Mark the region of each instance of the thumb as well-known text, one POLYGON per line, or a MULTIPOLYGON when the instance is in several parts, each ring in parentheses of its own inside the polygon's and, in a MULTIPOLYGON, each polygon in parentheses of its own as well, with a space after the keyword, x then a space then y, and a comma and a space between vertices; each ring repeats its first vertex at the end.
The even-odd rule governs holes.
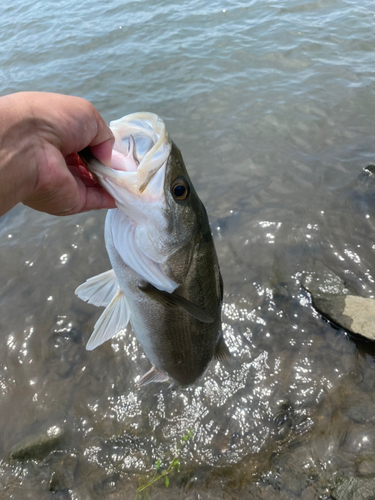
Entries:
POLYGON ((113 137, 101 143, 94 146, 90 146, 91 153, 102 163, 107 166, 110 166, 112 153, 112 150, 114 142, 114 138, 113 137))

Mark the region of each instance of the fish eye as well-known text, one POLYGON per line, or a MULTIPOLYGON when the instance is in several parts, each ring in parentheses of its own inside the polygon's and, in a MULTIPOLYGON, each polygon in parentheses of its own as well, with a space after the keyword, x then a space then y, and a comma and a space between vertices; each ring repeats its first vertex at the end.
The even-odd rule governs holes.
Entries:
POLYGON ((173 184, 172 187, 172 192, 173 196, 176 201, 180 201, 186 199, 189 193, 189 188, 187 183, 184 179, 180 178, 177 178, 173 184))

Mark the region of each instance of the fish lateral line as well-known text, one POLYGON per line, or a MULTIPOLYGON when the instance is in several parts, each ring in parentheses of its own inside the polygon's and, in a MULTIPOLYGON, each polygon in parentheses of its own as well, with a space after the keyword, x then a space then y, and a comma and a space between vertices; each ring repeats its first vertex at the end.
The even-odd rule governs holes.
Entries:
POLYGON ((175 292, 171 293, 158 289, 149 283, 145 285, 138 285, 138 288, 143 292, 150 297, 154 299, 164 306, 169 308, 173 307, 178 306, 185 310, 188 314, 195 318, 204 323, 213 323, 214 321, 213 317, 207 313, 201 308, 195 304, 188 300, 174 293, 175 292))

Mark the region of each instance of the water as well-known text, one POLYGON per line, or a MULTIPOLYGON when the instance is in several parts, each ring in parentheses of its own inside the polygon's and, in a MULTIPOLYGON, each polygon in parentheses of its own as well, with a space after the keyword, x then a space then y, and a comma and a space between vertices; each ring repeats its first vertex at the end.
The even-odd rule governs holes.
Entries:
POLYGON ((74 289, 87 278, 110 268, 103 241, 104 212, 57 219, 18 205, 0 220, 1 277, 0 308, 0 498, 119 499, 135 497, 136 488, 150 478, 157 459, 165 469, 177 454, 182 470, 171 475, 168 490, 161 482, 150 487, 149 498, 329 499, 340 476, 360 476, 360 461, 374 455, 375 396, 374 349, 333 328, 312 309, 310 296, 299 286, 302 274, 313 269, 314 259, 324 263, 366 298, 374 295, 374 181, 360 172, 374 158, 375 5, 367 0, 296 0, 169 2, 164 0, 27 2, 17 1, 0 5, 0 94, 24 90, 51 91, 83 96, 91 101, 108 121, 136 111, 147 110, 162 116, 172 137, 181 150, 195 186, 208 210, 225 285, 223 321, 225 337, 238 363, 214 363, 198 386, 180 392, 166 392, 165 385, 150 385, 137 391, 133 381, 150 367, 130 330, 90 353, 83 348, 101 311, 76 299, 74 289), (14 464, 8 458, 13 447, 29 436, 58 427, 64 436, 57 449, 40 461, 14 464), (65 479, 50 493, 50 480, 64 470, 65 479), (194 435, 179 445, 188 428, 194 435))

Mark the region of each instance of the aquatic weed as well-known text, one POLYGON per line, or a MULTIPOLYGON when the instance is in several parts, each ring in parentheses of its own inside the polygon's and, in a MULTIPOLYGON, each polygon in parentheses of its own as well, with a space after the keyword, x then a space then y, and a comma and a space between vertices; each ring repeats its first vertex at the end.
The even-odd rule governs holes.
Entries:
MULTIPOLYGON (((148 497, 148 491, 152 485, 161 480, 163 480, 165 487, 168 488, 170 483, 169 477, 173 471, 180 472, 180 454, 183 447, 193 436, 193 430, 188 429, 185 433, 180 441, 177 446, 177 451, 169 461, 167 456, 165 456, 165 461, 168 465, 166 467, 162 467, 162 462, 159 458, 155 463, 154 468, 155 468, 155 472, 152 478, 148 480, 145 484, 140 484, 136 491, 136 498, 140 499, 144 499, 148 497)), ((142 482, 143 478, 140 478, 138 483, 142 482)))

